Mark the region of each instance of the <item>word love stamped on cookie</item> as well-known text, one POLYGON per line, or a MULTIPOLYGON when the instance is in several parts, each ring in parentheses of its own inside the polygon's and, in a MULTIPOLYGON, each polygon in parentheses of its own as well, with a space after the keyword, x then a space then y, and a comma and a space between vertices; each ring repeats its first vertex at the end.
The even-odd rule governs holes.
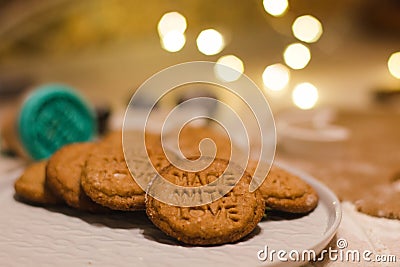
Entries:
MULTIPOLYGON (((220 244, 237 241, 251 232, 262 218, 264 213, 265 207, 263 196, 259 191, 249 192, 248 188, 251 182, 251 176, 245 171, 231 191, 212 203, 194 207, 187 207, 175 206, 164 203, 154 198, 148 194, 146 196, 146 211, 152 222, 164 232, 182 242, 195 245, 211 245, 220 244)), ((206 179, 190 179, 196 177, 204 177, 217 179, 219 173, 223 173, 225 168, 228 166, 228 161, 220 159, 215 159, 210 166, 200 172, 192 173, 181 170, 172 165, 165 168, 160 173, 168 182, 179 184, 188 188, 193 187, 206 181, 206 179)), ((152 182, 149 191, 154 190, 152 182)))

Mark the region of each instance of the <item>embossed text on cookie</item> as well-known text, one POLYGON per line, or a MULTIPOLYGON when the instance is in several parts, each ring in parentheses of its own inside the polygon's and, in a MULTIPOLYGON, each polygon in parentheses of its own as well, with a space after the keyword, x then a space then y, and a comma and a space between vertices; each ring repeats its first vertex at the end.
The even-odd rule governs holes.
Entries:
MULTIPOLYGON (((246 75, 242 74, 238 80, 231 82, 220 80, 215 73, 216 63, 199 61, 180 64, 165 69, 157 73, 144 82, 134 93, 126 110, 123 128, 123 145, 126 162, 131 173, 136 182, 146 193, 162 202, 177 206, 193 207, 211 203, 221 198, 229 192, 241 178, 250 159, 259 163, 255 171, 248 189, 251 193, 258 188, 266 177, 274 157, 276 142, 275 123, 268 103, 262 91, 246 75), (215 181, 211 182, 203 179, 197 186, 188 188, 169 182, 160 175, 158 167, 152 164, 151 158, 154 158, 154 153, 158 153, 178 169, 194 173, 204 170, 217 158, 223 157, 229 164, 223 172, 218 174, 215 181), (222 141, 217 135, 212 135, 219 140, 206 137, 200 140, 193 136, 193 142, 198 142, 196 151, 185 149, 189 142, 180 143, 182 129, 197 122, 203 123, 204 121, 211 122, 221 132, 228 136, 229 142, 222 141), (178 95, 176 105, 162 105, 164 99, 172 99, 174 95, 180 92, 198 92, 197 88, 207 88, 208 95, 195 96, 186 99, 178 95), (146 146, 146 132, 152 132, 160 135, 161 149, 151 149, 153 154, 149 155, 146 146), (230 153, 219 153, 223 150, 230 153)), ((223 65, 218 65, 219 71, 235 74, 236 70, 223 65)))

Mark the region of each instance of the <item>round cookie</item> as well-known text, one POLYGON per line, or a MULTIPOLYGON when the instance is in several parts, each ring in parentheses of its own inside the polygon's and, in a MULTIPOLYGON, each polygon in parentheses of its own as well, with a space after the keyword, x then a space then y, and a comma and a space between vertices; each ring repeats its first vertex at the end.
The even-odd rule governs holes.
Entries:
POLYGON ((134 180, 130 173, 125 161, 123 151, 121 145, 112 146, 102 143, 90 152, 82 175, 81 182, 82 187, 87 195, 94 201, 113 210, 140 210, 144 209, 144 192, 134 180))
POLYGON ((396 219, 400 220, 400 209, 399 205, 400 201, 400 178, 389 183, 373 186, 370 191, 366 192, 364 196, 355 202, 357 210, 372 216, 381 217, 385 217, 391 219, 396 219), (376 197, 379 196, 379 198, 376 197))
MULTIPOLYGON (((318 203, 318 195, 312 187, 300 178, 276 166, 272 166, 265 180, 260 186, 258 190, 262 193, 266 203, 266 206, 272 209, 292 213, 307 213, 315 209, 318 203)), ((250 161, 247 169, 250 174, 254 173, 256 165, 256 162, 250 161)))
POLYGON ((41 161, 32 164, 26 168, 24 172, 15 182, 14 186, 16 194, 23 199, 30 202, 38 204, 57 204, 62 202, 61 199, 57 198, 47 187, 45 183, 45 170, 47 161, 41 161))
MULTIPOLYGON (((146 195, 146 213, 153 223, 166 234, 184 243, 194 245, 214 245, 235 242, 252 232, 264 215, 265 205, 262 195, 259 191, 249 193, 249 186, 251 181, 251 177, 246 171, 234 188, 227 194, 223 197, 209 204, 193 207, 182 207, 170 205, 157 200, 149 195, 146 195)), ((213 181, 220 177, 228 165, 228 161, 221 159, 215 159, 212 164, 205 169, 199 172, 187 172, 170 165, 161 171, 161 175, 166 179, 172 183, 187 187, 197 187, 213 181)))
MULTIPOLYGON (((206 138, 212 139, 216 146, 216 158, 220 158, 224 159, 229 160, 231 156, 231 141, 228 136, 224 132, 220 132, 208 126, 197 127, 193 126, 184 126, 179 135, 179 145, 180 149, 185 157, 199 157, 200 155, 199 145, 201 141, 206 138)), ((213 150, 209 151, 207 149, 203 152, 207 155, 204 156, 213 156, 209 154, 213 150)), ((233 149, 238 149, 234 146, 233 144, 233 149)), ((169 137, 173 139, 173 136, 169 137)))
MULTIPOLYGON (((145 134, 145 140, 148 153, 153 154, 163 154, 163 152, 161 142, 161 137, 160 135, 153 132, 146 131, 145 134)), ((123 144, 123 134, 122 130, 114 130, 109 133, 102 139, 101 143, 105 145, 113 146, 117 146, 121 147, 123 144)), ((140 133, 136 130, 124 130, 126 141, 124 142, 135 141, 136 141, 136 139, 135 135, 137 135, 140 133)))
MULTIPOLYGON (((141 210, 145 209, 145 193, 132 176, 126 164, 122 147, 122 131, 116 131, 108 135, 101 143, 101 144, 91 151, 86 163, 82 177, 81 184, 86 194, 94 201, 113 210, 121 210, 125 211, 134 210, 141 210)), ((170 164, 165 156, 161 153, 160 136, 146 131, 146 142, 148 155, 155 169, 159 170, 170 164)), ((141 156, 133 151, 130 160, 134 161, 136 169, 147 173, 150 167, 146 166, 147 160, 147 155, 141 156)), ((136 142, 135 136, 138 132, 132 131, 126 134, 127 142, 136 142)), ((129 148, 125 148, 125 152, 129 154, 129 148)))
POLYGON ((70 206, 82 210, 93 212, 105 212, 108 210, 94 202, 84 194, 80 184, 81 175, 88 153, 97 145, 93 143, 73 143, 75 144, 70 144, 63 147, 50 157, 46 170, 46 182, 48 186, 53 192, 55 194, 60 197, 70 206))

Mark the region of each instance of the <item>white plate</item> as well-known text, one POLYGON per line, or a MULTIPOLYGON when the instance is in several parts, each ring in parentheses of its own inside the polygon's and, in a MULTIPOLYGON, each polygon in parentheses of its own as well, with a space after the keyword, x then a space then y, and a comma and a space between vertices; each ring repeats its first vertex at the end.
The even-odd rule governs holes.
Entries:
MULTIPOLYGON (((269 250, 298 250, 313 249, 318 253, 325 247, 335 234, 341 219, 341 211, 340 204, 336 196, 326 187, 308 175, 289 168, 285 168, 298 175, 313 186, 318 192, 320 199, 318 207, 308 215, 292 219, 271 218, 261 222, 251 235, 238 243, 211 247, 191 247, 177 244, 174 240, 169 238, 151 224, 144 212, 133 212, 128 214, 94 215, 83 213, 67 208, 48 209, 32 206, 14 200, 13 182, 19 173, 10 174, 6 177, 0 177, 0 262, 2 266, 186 266, 263 266, 280 265, 280 262, 260 261, 256 254, 267 245, 269 250)), ((297 262, 283 265, 301 265, 297 262)))

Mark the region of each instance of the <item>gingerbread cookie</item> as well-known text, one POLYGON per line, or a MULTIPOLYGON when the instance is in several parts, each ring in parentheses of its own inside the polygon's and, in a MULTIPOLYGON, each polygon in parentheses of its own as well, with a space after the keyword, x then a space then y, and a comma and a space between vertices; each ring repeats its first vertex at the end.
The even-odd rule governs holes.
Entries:
MULTIPOLYGON (((314 210, 318 203, 318 195, 314 189, 300 178, 276 166, 272 166, 265 180, 260 186, 258 190, 262 193, 266 203, 266 206, 272 209, 292 213, 306 213, 314 210)), ((251 161, 246 169, 253 175, 256 166, 256 162, 251 161)))
POLYGON ((115 130, 110 132, 105 135, 101 142, 103 143, 107 143, 113 145, 122 144, 122 131, 120 130, 115 130))
POLYGON ((45 183, 45 170, 47 161, 39 161, 41 162, 34 163, 26 168, 23 174, 16 181, 14 185, 16 194, 24 200, 34 203, 39 204, 55 204, 63 202, 53 194, 47 187, 45 183))
MULTIPOLYGON (((182 207, 170 205, 157 200, 149 195, 146 195, 146 212, 153 223, 164 232, 169 235, 186 244, 199 245, 214 245, 226 243, 231 243, 239 240, 254 230, 257 224, 263 217, 265 206, 263 198, 259 191, 249 193, 249 186, 251 181, 251 177, 246 171, 231 191, 221 198, 214 201, 212 203, 194 207, 182 207)), ((221 176, 228 164, 228 161, 221 159, 215 159, 210 166, 199 172, 187 172, 170 165, 161 171, 161 175, 170 182, 181 186, 190 187, 196 187, 211 183, 221 176)))
POLYGON ((374 186, 360 199, 355 202, 357 210, 372 216, 389 218, 390 219, 396 219, 400 220, 400 209, 399 205, 400 201, 400 180, 397 176, 397 179, 393 179, 391 182, 374 186), (379 198, 376 197, 379 196, 379 198))
POLYGON ((81 179, 81 185, 87 195, 94 201, 102 205, 115 210, 139 210, 144 209, 144 192, 136 182, 131 175, 125 161, 123 151, 121 145, 112 146, 103 143, 94 148, 89 154, 81 179))
POLYGON ((90 152, 97 144, 92 143, 75 143, 63 147, 50 157, 46 170, 46 183, 53 192, 55 194, 60 197, 70 206, 82 210, 94 212, 103 212, 109 210, 92 201, 90 198, 88 198, 81 188, 80 181, 81 177, 81 173, 87 157, 90 152))
MULTIPOLYGON (((109 133, 102 139, 101 143, 106 145, 115 146, 123 146, 123 134, 126 138, 125 143, 132 141, 137 142, 137 136, 139 132, 135 130, 124 130, 124 135, 122 130, 116 130, 109 133)), ((148 152, 152 154, 163 154, 163 151, 161 143, 161 136, 153 132, 145 131, 145 142, 148 152)))
MULTIPOLYGON (((208 138, 212 140, 215 144, 216 152, 216 157, 224 159, 229 160, 231 156, 231 141, 226 133, 218 131, 217 130, 207 126, 199 127, 189 126, 185 126, 181 131, 179 135, 179 147, 185 157, 200 157, 200 152, 199 147, 200 143, 203 139, 208 138)), ((215 149, 211 146, 202 151, 206 154, 203 156, 212 156, 211 152, 215 149)), ((233 145, 232 143, 233 149, 238 149, 233 145)), ((168 139, 171 139, 175 136, 172 136, 168 139)))
MULTIPOLYGON (((95 149, 91 151, 86 163, 82 177, 81 185, 88 196, 94 201, 102 205, 115 210, 142 210, 145 208, 144 197, 144 192, 131 175, 125 160, 124 153, 128 153, 131 164, 130 167, 139 172, 147 174, 151 178, 155 176, 154 169, 159 170, 168 165, 168 161, 162 152, 160 136, 149 132, 145 133, 147 153, 143 153, 138 145, 138 132, 134 131, 130 131, 124 132, 124 137, 127 144, 124 151, 122 147, 122 131, 116 131, 108 135, 95 149), (153 168, 149 163, 148 159, 149 157, 153 168)), ((143 184, 143 188, 147 186, 147 184, 143 184)))

